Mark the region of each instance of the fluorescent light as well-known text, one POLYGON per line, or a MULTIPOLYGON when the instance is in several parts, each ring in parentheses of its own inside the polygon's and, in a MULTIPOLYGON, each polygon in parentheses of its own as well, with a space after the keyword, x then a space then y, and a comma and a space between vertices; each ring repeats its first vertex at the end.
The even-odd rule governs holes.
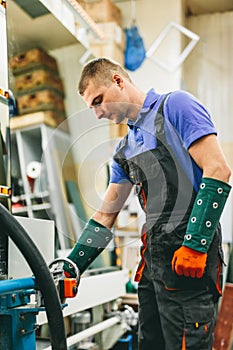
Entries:
POLYGON ((104 35, 103 34, 96 24, 88 14, 77 1, 78 0, 67 0, 65 1, 74 8, 77 13, 77 14, 80 19, 80 20, 86 28, 91 29, 94 34, 100 39, 104 39, 104 35))

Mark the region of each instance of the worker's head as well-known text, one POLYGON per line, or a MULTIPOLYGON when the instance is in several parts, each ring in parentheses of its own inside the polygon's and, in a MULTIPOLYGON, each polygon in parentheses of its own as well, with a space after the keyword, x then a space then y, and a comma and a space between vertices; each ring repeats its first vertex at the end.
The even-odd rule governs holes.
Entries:
POLYGON ((107 58, 96 58, 87 63, 84 67, 82 71, 78 87, 78 91, 83 98, 89 108, 93 108, 98 119, 104 118, 112 121, 117 124, 121 123, 125 118, 135 117, 137 114, 137 93, 136 88, 132 82, 129 75, 121 65, 107 58))
POLYGON ((105 58, 97 58, 88 62, 83 68, 79 82, 78 89, 79 93, 82 97, 90 81, 97 87, 104 86, 109 87, 112 83, 112 77, 116 74, 118 74, 126 79, 131 82, 130 76, 122 66, 116 62, 112 60, 105 58))

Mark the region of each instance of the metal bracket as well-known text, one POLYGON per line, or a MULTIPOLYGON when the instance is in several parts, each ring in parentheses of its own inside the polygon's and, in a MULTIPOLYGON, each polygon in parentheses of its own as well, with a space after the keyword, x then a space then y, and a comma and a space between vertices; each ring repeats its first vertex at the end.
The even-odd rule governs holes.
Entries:
POLYGON ((174 72, 184 61, 190 53, 199 40, 200 38, 199 36, 188 29, 174 22, 170 22, 161 33, 146 53, 146 57, 150 59, 162 68, 170 72, 174 72), (192 40, 189 43, 180 54, 176 59, 176 61, 172 64, 168 64, 158 59, 153 56, 158 49, 159 45, 162 43, 169 33, 174 28, 192 40))

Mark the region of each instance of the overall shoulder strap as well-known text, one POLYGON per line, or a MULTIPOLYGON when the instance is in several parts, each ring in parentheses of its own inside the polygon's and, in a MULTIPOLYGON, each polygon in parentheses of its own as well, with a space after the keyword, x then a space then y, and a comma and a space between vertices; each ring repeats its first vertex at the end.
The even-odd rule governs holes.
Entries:
POLYGON ((125 135, 123 139, 121 141, 120 147, 113 157, 114 160, 119 163, 122 168, 123 168, 126 173, 128 173, 128 165, 125 157, 124 150, 125 147, 128 139, 128 135, 125 135))
POLYGON ((157 141, 159 141, 166 144, 166 140, 164 132, 164 115, 163 110, 164 104, 167 98, 171 93, 171 92, 166 94, 161 102, 156 115, 155 120, 155 130, 156 130, 155 134, 157 141))

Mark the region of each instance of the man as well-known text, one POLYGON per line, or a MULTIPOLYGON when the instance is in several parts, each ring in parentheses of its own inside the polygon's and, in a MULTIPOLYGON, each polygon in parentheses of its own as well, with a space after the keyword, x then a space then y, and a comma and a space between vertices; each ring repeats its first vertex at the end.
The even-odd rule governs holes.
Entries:
MULTIPOLYGON (((146 214, 146 222, 142 231, 142 259, 136 275, 139 298, 139 350, 212 350, 216 303, 221 292, 221 280, 220 276, 223 259, 221 247, 221 231, 219 220, 231 187, 228 183, 230 176, 230 171, 217 140, 216 131, 207 110, 190 93, 179 91, 160 95, 152 89, 146 94, 136 87, 125 70, 115 62, 104 58, 89 61, 83 69, 79 83, 78 90, 89 108, 93 109, 98 119, 105 118, 119 124, 127 117, 128 134, 120 143, 113 158, 110 181, 101 207, 93 215, 87 224, 79 240, 68 257, 76 263, 82 273, 104 248, 112 237, 111 229, 119 212, 134 185, 141 205, 146 214)), ((73 274, 71 266, 65 264, 66 273, 73 274)))

